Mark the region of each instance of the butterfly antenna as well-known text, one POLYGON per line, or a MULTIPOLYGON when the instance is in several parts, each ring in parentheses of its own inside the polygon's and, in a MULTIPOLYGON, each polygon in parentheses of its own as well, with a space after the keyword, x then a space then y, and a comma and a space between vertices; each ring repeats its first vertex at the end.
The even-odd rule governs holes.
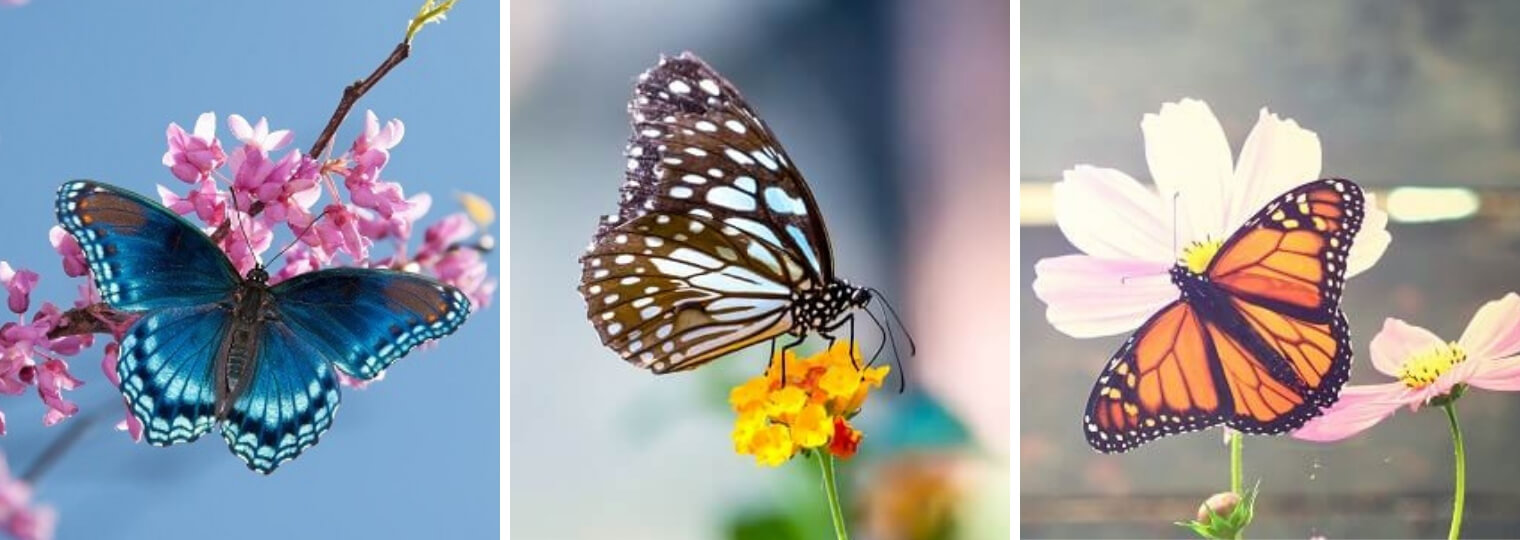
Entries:
MULTIPOLYGON (((883 326, 882 322, 868 309, 861 310, 866 313, 884 336, 891 330, 883 326)), ((870 360, 865 367, 872 367, 886 346, 886 341, 883 340, 878 343, 878 347, 873 353, 870 360)))
POLYGON ((327 215, 329 208, 324 208, 322 212, 315 218, 289 243, 274 255, 271 259, 272 261, 277 260, 287 251, 296 245, 314 226, 320 220, 327 215))
POLYGON ((228 216, 230 220, 237 221, 238 228, 242 230, 244 237, 245 248, 254 259, 256 266, 262 266, 262 262, 256 253, 252 250, 251 239, 251 235, 247 227, 247 221, 233 218, 241 211, 239 202, 237 198, 235 185, 229 187, 229 192, 233 200, 234 204, 233 212, 228 216))
POLYGON ((910 333, 907 328, 903 323, 893 307, 888 300, 879 290, 872 288, 866 289, 871 292, 874 296, 881 299, 888 311, 897 322, 899 327, 909 342, 910 350, 910 356, 916 355, 916 345, 910 333))

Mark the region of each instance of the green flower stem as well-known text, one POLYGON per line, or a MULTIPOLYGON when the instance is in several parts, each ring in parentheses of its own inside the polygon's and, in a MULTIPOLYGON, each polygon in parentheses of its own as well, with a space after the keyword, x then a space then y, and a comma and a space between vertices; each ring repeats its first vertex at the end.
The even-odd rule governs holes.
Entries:
POLYGON ((1463 436, 1458 423, 1454 399, 1442 405, 1448 419, 1454 444, 1455 464, 1455 486, 1453 510, 1448 538, 1452 540, 1459 538, 1465 501, 1465 448, 1463 436))
POLYGON ((1243 437, 1242 432, 1231 430, 1230 449, 1231 462, 1230 475, 1230 486, 1231 492, 1243 496, 1243 437))
POLYGON ((814 453, 818 455, 826 495, 829 503, 836 539, 841 540, 848 540, 849 536, 847 532, 836 483, 832 456, 826 451, 822 449, 815 449, 814 453))

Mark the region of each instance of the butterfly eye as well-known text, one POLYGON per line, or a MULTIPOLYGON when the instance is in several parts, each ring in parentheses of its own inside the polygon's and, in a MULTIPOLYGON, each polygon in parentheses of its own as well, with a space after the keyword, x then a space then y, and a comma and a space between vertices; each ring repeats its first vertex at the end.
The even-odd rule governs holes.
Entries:
POLYGON ((852 295, 850 301, 853 306, 865 306, 871 301, 872 296, 869 290, 864 288, 860 289, 856 289, 852 295))

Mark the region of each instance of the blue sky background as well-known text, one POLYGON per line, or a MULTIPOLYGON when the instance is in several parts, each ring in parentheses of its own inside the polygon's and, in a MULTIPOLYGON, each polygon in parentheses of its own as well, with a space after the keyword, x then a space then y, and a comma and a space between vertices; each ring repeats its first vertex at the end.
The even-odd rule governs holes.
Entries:
MULTIPOLYGON (((94 178, 151 194, 156 183, 185 189, 160 163, 170 121, 190 129, 199 113, 216 111, 219 136, 234 142, 224 120, 231 112, 295 131, 295 148, 308 149, 348 83, 368 74, 394 47, 421 0, 389 0, 361 3, 303 2, 101 2, 36 0, 20 8, 0 9, 0 209, 7 232, 0 240, 0 258, 44 274, 34 301, 72 302, 79 280, 66 278, 47 241, 56 186, 71 178, 94 178)), ((138 444, 110 428, 121 412, 119 395, 101 373, 99 344, 70 363, 86 386, 70 394, 85 414, 101 408, 110 410, 37 485, 37 498, 60 509, 59 538, 461 537, 494 536, 498 530, 499 306, 493 304, 436 348, 411 355, 390 369, 386 380, 363 391, 348 390, 334 427, 316 447, 267 478, 249 472, 217 436, 167 449, 138 444)), ((386 171, 388 179, 402 182, 408 193, 430 192, 436 201, 424 224, 458 209, 453 193, 467 191, 499 200, 499 3, 463 0, 445 23, 425 28, 414 43, 413 55, 360 102, 334 144, 341 150, 353 141, 366 108, 405 121, 406 135, 386 171)), ((67 424, 44 429, 40 401, 31 394, 0 397, 10 431, 0 443, 15 472, 26 469, 67 424)))

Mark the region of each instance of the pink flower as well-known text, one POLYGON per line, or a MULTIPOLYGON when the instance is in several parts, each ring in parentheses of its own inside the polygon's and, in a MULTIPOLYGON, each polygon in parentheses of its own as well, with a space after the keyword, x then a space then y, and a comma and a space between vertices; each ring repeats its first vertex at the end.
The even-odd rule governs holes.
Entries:
POLYGON ((277 201, 284 192, 285 185, 302 163, 303 157, 299 152, 291 151, 283 158, 276 161, 251 146, 245 146, 234 151, 227 164, 234 170, 233 188, 248 195, 238 201, 241 209, 246 211, 255 199, 263 201, 277 201))
POLYGON ((29 270, 15 271, 7 261, 0 261, 0 283, 3 283, 8 294, 7 303, 8 308, 14 313, 23 315, 29 308, 29 294, 37 284, 40 277, 37 273, 29 270))
POLYGON ((324 256, 324 260, 328 261, 340 251, 347 251, 355 262, 367 258, 371 241, 360 233, 358 229, 359 218, 350 206, 341 204, 330 204, 324 209, 325 217, 312 226, 311 233, 302 239, 310 246, 319 249, 324 256))
POLYGON ((78 412, 78 405, 62 397, 62 390, 74 390, 84 382, 72 376, 68 371, 68 364, 61 359, 53 358, 47 360, 36 369, 37 385, 38 392, 42 400, 49 408, 44 417, 44 425, 51 426, 65 418, 72 416, 78 412))
POLYGON ((387 239, 393 239, 403 243, 410 238, 414 223, 428 212, 431 206, 431 196, 425 193, 420 193, 406 200, 407 208, 400 212, 394 213, 388 217, 380 216, 366 210, 361 210, 357 213, 360 217, 359 228, 361 233, 375 241, 387 239))
POLYGON ((399 144, 404 134, 404 124, 398 119, 391 119, 382 130, 373 111, 367 111, 365 129, 354 143, 349 156, 352 164, 345 173, 345 186, 350 192, 353 203, 359 207, 374 210, 384 217, 389 218, 396 212, 406 210, 409 206, 399 184, 379 181, 380 173, 389 160, 389 150, 399 144))
MULTIPOLYGON (((114 385, 119 387, 121 382, 116 369, 119 358, 120 342, 107 343, 105 353, 100 367, 108 380, 114 385)), ((125 419, 117 423, 116 429, 120 431, 127 431, 134 442, 141 442, 144 425, 130 412, 130 407, 123 396, 123 405, 125 413, 125 419)))
MULTIPOLYGON (((1094 337, 1121 333, 1133 329, 1180 294, 1167 274, 1182 256, 1181 250, 1195 243, 1214 244, 1222 242, 1273 197, 1320 176, 1321 148, 1316 134, 1263 109, 1236 162, 1221 125, 1205 103, 1187 98, 1179 103, 1164 103, 1159 114, 1146 114, 1141 124, 1149 169, 1156 182, 1155 191, 1118 170, 1079 165, 1067 171, 1054 190, 1057 224, 1066 237, 1082 254, 1043 259, 1035 264, 1034 293, 1047 304, 1047 320, 1060 331, 1075 337, 1094 337)), ((1387 216, 1368 194, 1365 219, 1348 258, 1348 277, 1368 268, 1379 259, 1391 239, 1386 230, 1387 216)))
POLYGON ((232 226, 230 233, 223 237, 219 245, 233 263, 239 274, 245 274, 258 263, 257 255, 269 249, 273 242, 273 234, 268 224, 242 211, 232 210, 229 214, 232 226))
POLYGON ((254 147, 266 152, 276 151, 293 141, 293 134, 288 130, 269 131, 266 118, 261 117, 256 126, 252 126, 241 116, 237 114, 231 114, 228 118, 229 127, 237 139, 246 145, 254 147))
POLYGON ((387 122, 383 129, 379 125, 377 117, 372 110, 366 110, 365 129, 354 143, 350 152, 356 168, 371 172, 376 176, 389 160, 389 150, 399 144, 404 135, 404 124, 398 119, 393 119, 387 122))
POLYGON ((52 538, 56 527, 57 513, 52 507, 44 505, 34 505, 32 501, 32 486, 23 480, 12 476, 3 455, 0 455, 0 529, 13 538, 20 540, 47 540, 52 538))
POLYGON ((177 123, 170 123, 167 132, 168 150, 161 159, 164 165, 170 167, 174 176, 187 183, 191 183, 210 176, 210 172, 221 166, 226 158, 219 141, 215 137, 215 115, 210 111, 199 116, 193 134, 186 133, 177 123))
POLYGON ((65 274, 70 277, 77 277, 86 275, 88 268, 82 250, 74 237, 66 232, 61 226, 55 225, 49 230, 49 241, 62 258, 63 267, 65 274))
POLYGON ((272 275, 270 281, 271 285, 279 283, 294 276, 317 270, 322 267, 322 260, 314 250, 302 244, 297 244, 284 254, 284 263, 279 270, 272 275))
POLYGON ((195 182, 190 192, 182 198, 169 189, 161 185, 158 186, 158 193, 165 207, 178 214, 183 215, 194 213, 202 222, 214 227, 226 219, 226 195, 218 190, 214 180, 208 177, 195 182))
POLYGON ((1401 405, 1416 410, 1436 398, 1449 395, 1458 384, 1500 391, 1520 391, 1520 295, 1509 293, 1501 299, 1489 302, 1479 309, 1459 339, 1454 342, 1445 342, 1427 330, 1392 318, 1387 319, 1383 328, 1372 340, 1370 348, 1372 365, 1380 372, 1395 378, 1397 382, 1344 387, 1337 403, 1293 433, 1295 438, 1324 442, 1340 440, 1356 434, 1391 416, 1401 405))

